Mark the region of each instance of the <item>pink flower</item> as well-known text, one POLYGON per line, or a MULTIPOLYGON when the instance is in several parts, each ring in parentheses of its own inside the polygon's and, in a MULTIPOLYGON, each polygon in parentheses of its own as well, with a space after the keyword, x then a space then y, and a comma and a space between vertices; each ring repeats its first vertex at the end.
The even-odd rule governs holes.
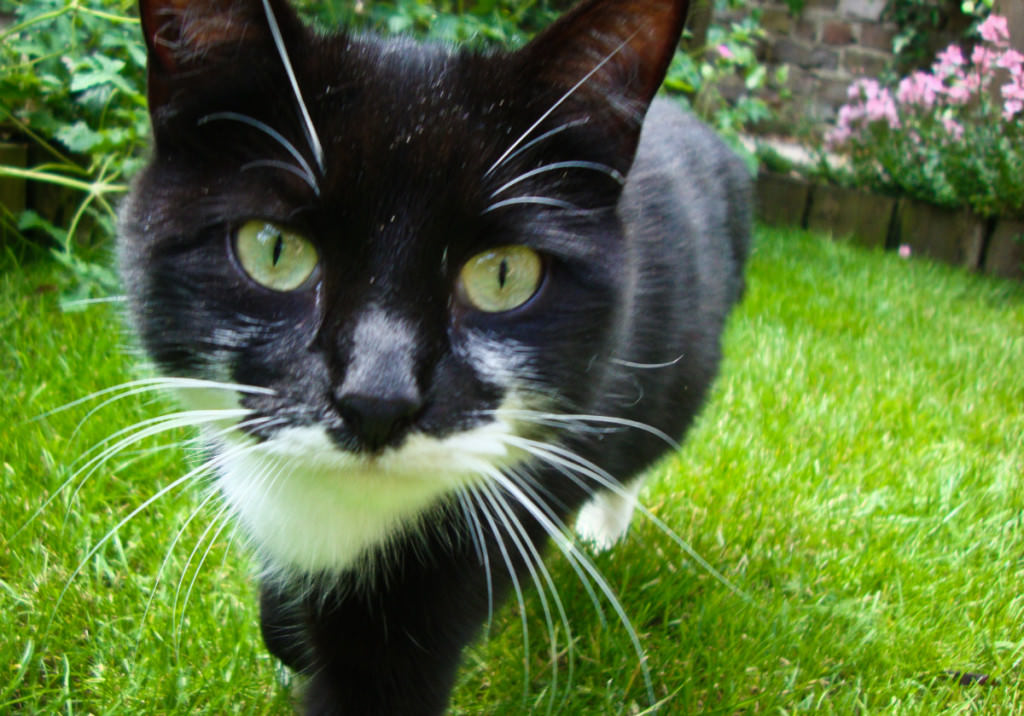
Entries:
POLYGON ((942 119, 942 123, 945 130, 951 139, 955 142, 959 141, 962 139, 964 132, 964 128, 955 120, 948 116, 944 116, 942 119))
POLYGON ((839 109, 838 118, 839 125, 848 128, 864 117, 864 108, 862 104, 856 105, 844 105, 839 109))
POLYGON ((897 101, 902 105, 915 105, 929 110, 935 103, 936 96, 944 91, 944 87, 941 81, 929 73, 918 71, 902 80, 898 86, 897 95, 897 101))
POLYGON ((1004 46, 1008 44, 1009 38, 1009 33, 1007 21, 1005 17, 999 15, 991 14, 978 28, 979 32, 984 40, 999 46, 1004 46))
POLYGON ((996 61, 996 65, 1001 68, 1008 70, 1013 76, 1017 77, 1024 73, 1024 55, 1014 49, 1007 49, 999 57, 996 61))
POLYGON ((881 88, 879 84, 876 80, 865 78, 861 78, 854 81, 847 90, 847 95, 850 100, 868 100, 878 96, 881 88))
POLYGON ((968 82, 966 80, 956 82, 952 85, 946 88, 945 93, 951 102, 955 104, 965 104, 971 99, 971 89, 968 82))
POLYGON ((1024 75, 1019 74, 1014 77, 1014 81, 1004 84, 1001 88, 1001 93, 1005 101, 1003 107, 1003 117, 1008 121, 1012 119, 1024 109, 1024 75))
POLYGON ((973 50, 971 60, 976 69, 981 73, 986 75, 996 61, 996 54, 988 48, 982 45, 976 45, 973 50))
POLYGON ((728 61, 735 59, 735 55, 731 50, 726 44, 722 44, 718 46, 717 51, 721 59, 728 61))
POLYGON ((912 251, 910 246, 906 244, 899 245, 898 254, 902 259, 910 259, 912 251))
POLYGON ((837 148, 845 144, 850 138, 852 133, 849 127, 839 126, 828 131, 825 136, 825 141, 827 146, 832 149, 837 148))
POLYGON ((1001 86, 1001 93, 1004 98, 1011 100, 1019 100, 1024 101, 1024 85, 1019 82, 1011 82, 1001 86))
POLYGON ((889 90, 883 88, 875 96, 868 98, 865 106, 865 110, 867 117, 870 122, 885 121, 889 127, 895 129, 900 127, 900 123, 898 113, 896 107, 889 90))
POLYGON ((954 73, 957 69, 966 63, 959 45, 950 45, 945 50, 938 54, 934 66, 935 74, 945 76, 954 73))

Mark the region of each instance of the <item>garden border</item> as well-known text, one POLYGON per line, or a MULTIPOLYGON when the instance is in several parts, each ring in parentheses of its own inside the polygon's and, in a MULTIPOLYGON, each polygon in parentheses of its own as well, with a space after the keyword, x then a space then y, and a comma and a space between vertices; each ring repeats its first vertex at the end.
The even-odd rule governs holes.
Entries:
POLYGON ((837 240, 848 240, 866 247, 900 251, 902 255, 920 255, 942 262, 999 277, 1024 281, 1024 217, 983 218, 967 208, 952 209, 909 198, 896 198, 812 181, 795 174, 785 174, 762 169, 757 176, 755 205, 757 218, 767 225, 797 227, 828 234, 837 240))

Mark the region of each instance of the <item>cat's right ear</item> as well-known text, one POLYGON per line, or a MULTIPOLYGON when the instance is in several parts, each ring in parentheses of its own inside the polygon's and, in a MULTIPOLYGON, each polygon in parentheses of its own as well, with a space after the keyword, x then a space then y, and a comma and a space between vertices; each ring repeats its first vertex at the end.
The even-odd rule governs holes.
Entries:
POLYGON ((148 51, 148 89, 151 107, 168 102, 182 84, 191 85, 190 89, 228 74, 223 70, 231 63, 242 63, 249 56, 257 57, 269 51, 273 53, 274 33, 292 27, 297 21, 287 4, 278 0, 139 0, 142 28, 148 51))
POLYGON ((674 54, 688 14, 689 0, 583 0, 517 53, 517 74, 525 79, 522 96, 538 100, 545 115, 557 110, 562 121, 585 115, 594 123, 603 122, 608 137, 618 143, 621 155, 632 157, 644 114, 662 82, 674 54))

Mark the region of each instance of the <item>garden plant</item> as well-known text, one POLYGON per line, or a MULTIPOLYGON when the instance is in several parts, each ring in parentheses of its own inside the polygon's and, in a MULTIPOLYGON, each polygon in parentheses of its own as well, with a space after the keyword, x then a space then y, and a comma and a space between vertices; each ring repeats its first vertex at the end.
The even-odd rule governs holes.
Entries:
MULTIPOLYGON (((947 206, 968 206, 984 217, 1020 214, 1024 206, 1024 55, 1010 47, 1006 18, 993 14, 978 26, 980 40, 969 53, 954 44, 939 54, 929 71, 919 70, 901 79, 894 89, 872 79, 859 79, 849 88, 849 103, 840 108, 837 125, 826 137, 828 148, 848 159, 837 172, 849 172, 848 182, 897 195, 906 195, 947 206)), ((832 165, 826 170, 834 175, 837 169, 832 165)))

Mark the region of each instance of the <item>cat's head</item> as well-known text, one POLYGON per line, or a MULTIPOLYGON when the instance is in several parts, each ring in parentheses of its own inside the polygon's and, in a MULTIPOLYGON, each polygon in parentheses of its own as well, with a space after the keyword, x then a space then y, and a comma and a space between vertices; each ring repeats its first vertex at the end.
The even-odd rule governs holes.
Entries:
POLYGON ((514 439, 546 427, 531 414, 585 410, 600 387, 630 292, 629 251, 615 208, 633 158, 644 113, 666 70, 686 15, 684 0, 592 0, 579 6, 520 51, 492 54, 310 30, 279 0, 141 0, 141 15, 149 53, 149 93, 155 148, 122 213, 121 261, 137 329, 150 356, 166 375, 212 382, 207 388, 182 391, 189 408, 215 410, 205 431, 216 452, 222 490, 272 561, 304 571, 340 568, 416 520, 437 500, 521 459, 514 439))

